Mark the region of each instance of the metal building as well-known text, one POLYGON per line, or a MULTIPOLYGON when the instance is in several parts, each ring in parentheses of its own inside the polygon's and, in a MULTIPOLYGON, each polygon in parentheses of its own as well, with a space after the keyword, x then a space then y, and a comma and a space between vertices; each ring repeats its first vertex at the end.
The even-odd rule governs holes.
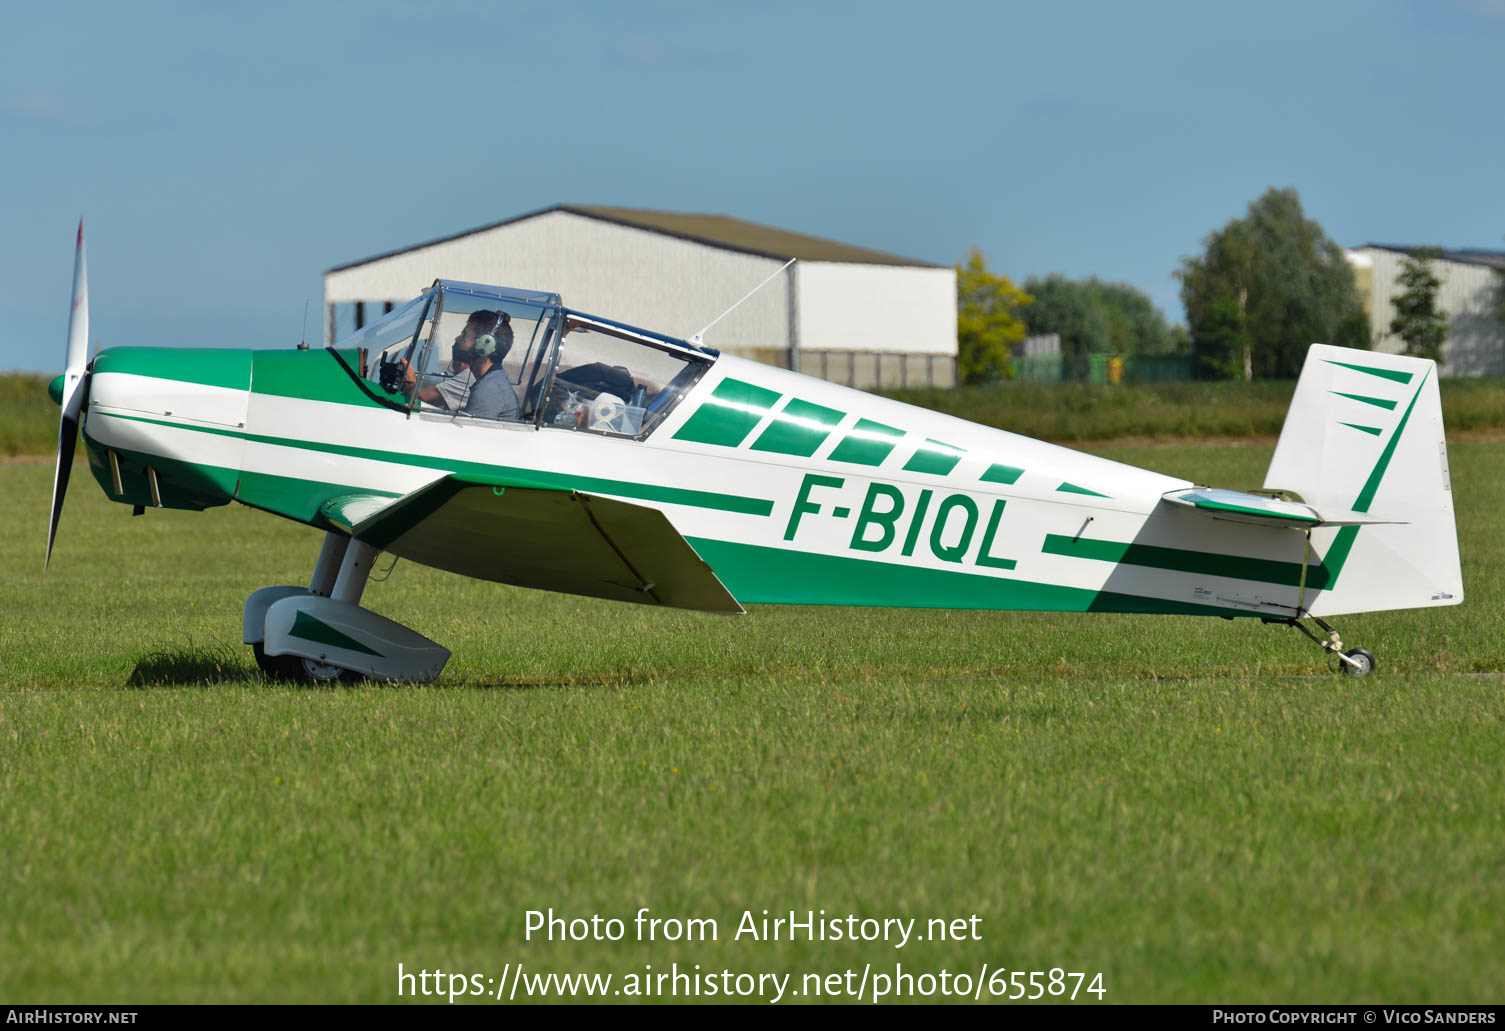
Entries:
MULTIPOLYGON (((1442 375, 1450 377, 1505 376, 1505 326, 1493 314, 1494 297, 1505 272, 1505 251, 1466 249, 1442 249, 1441 257, 1432 260, 1432 269, 1441 282, 1438 291, 1438 306, 1449 318, 1448 337, 1443 348, 1442 375)), ((1405 290, 1399 281, 1403 261, 1418 247, 1371 244, 1347 251, 1369 318, 1374 349, 1394 353, 1404 352, 1405 341, 1388 331, 1395 312, 1391 301, 1405 290)))
POLYGON ((417 294, 437 277, 559 292, 567 306, 686 339, 701 330, 770 276, 775 277, 703 334, 707 346, 861 388, 956 384, 956 279, 954 269, 719 215, 690 214, 606 207, 561 205, 331 269, 324 278, 326 344, 417 294))

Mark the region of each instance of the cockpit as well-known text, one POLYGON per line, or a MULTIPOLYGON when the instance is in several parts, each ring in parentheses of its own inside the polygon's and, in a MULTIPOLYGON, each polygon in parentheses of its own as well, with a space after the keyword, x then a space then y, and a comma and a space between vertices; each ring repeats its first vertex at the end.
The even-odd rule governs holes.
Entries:
POLYGON ((425 418, 533 425, 640 439, 648 437, 706 370, 717 353, 683 341, 564 308, 559 294, 510 290, 440 279, 425 293, 337 344, 337 349, 359 349, 361 375, 382 404, 425 418))

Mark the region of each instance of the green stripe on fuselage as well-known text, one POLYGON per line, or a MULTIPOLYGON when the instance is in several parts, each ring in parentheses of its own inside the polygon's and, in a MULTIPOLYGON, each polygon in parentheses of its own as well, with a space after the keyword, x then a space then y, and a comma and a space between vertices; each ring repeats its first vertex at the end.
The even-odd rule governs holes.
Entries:
POLYGON ((778 413, 751 446, 751 450, 804 457, 811 457, 829 435, 833 427, 845 417, 845 413, 794 398, 778 413))
MULTIPOLYGON (((354 447, 310 440, 276 437, 196 424, 186 424, 109 412, 108 417, 242 439, 251 442, 471 475, 495 475, 513 478, 517 483, 547 489, 577 490, 760 516, 770 516, 774 502, 764 499, 593 477, 483 464, 433 456, 354 447)), ((338 488, 342 494, 361 487, 355 484, 338 488)))
POLYGON ((674 435, 674 439, 737 448, 782 396, 777 392, 728 377, 722 380, 709 396, 674 435))
MULTIPOLYGON (((330 349, 277 351, 224 348, 117 347, 104 350, 93 361, 94 374, 126 374, 278 396, 365 407, 382 407, 381 403, 368 395, 330 349)), ((339 352, 351 370, 355 370, 360 357, 354 348, 339 352)), ((383 393, 378 385, 369 382, 365 385, 375 394, 383 393)), ((399 395, 388 395, 389 399, 401 404, 406 400, 399 395)))
MULTIPOLYGON (((1302 582, 1302 567, 1300 563, 1246 557, 1124 542, 1069 537, 1064 535, 1047 534, 1042 551, 1047 554, 1150 568, 1195 573, 1286 586, 1300 586, 1302 582)), ((1333 578, 1328 563, 1307 568, 1306 587, 1313 589, 1325 589, 1333 578)), ((1340 557, 1333 554, 1336 544, 1329 551, 1329 557, 1336 560, 1340 557)), ((1346 559, 1347 547, 1340 553, 1346 559)))
POLYGON ((1255 614, 1238 610, 1014 579, 699 538, 687 538, 692 547, 710 566, 730 592, 742 603, 876 606, 885 607, 1087 612, 1122 612, 1230 616, 1255 614))
MULTIPOLYGON (((253 393, 363 407, 386 407, 366 392, 350 373, 358 370, 359 356, 357 349, 346 349, 338 352, 343 364, 332 349, 306 350, 289 349, 284 351, 254 350, 254 369, 251 384, 253 393)), ((394 403, 405 405, 408 400, 400 395, 386 395, 376 383, 365 381, 365 386, 375 394, 385 396, 394 403)))
POLYGON ((238 472, 232 469, 193 463, 115 447, 122 491, 118 496, 114 490, 114 476, 109 466, 106 447, 93 438, 86 429, 83 435, 91 473, 109 499, 124 504, 147 506, 155 505, 146 471, 149 465, 158 478, 158 492, 163 508, 197 511, 226 504, 234 498, 238 472))
POLYGON ((1057 492, 1078 494, 1082 495, 1109 498, 1110 496, 1097 491, 1086 488, 1070 482, 1062 482, 1056 489, 1057 492))
MULTIPOLYGON (((210 464, 188 462, 116 447, 126 493, 121 496, 114 495, 111 475, 105 455, 106 447, 85 433, 91 471, 109 499, 126 504, 152 505, 143 477, 139 483, 129 478, 129 471, 149 465, 158 473, 164 507, 198 509, 226 504, 233 499, 251 507, 323 529, 332 527, 318 512, 329 498, 352 492, 353 486, 265 473, 249 472, 210 464)), ((392 492, 365 490, 370 493, 396 497, 392 492)), ((131 418, 108 413, 98 413, 114 418, 131 418)))
POLYGON ((906 471, 945 476, 959 463, 964 452, 961 448, 932 439, 926 439, 902 468, 906 471))
POLYGON ((904 435, 904 431, 867 419, 860 419, 841 441, 828 457, 830 461, 875 467, 881 465, 904 435))
POLYGON ((252 378, 252 351, 247 349, 221 348, 137 347, 115 347, 103 350, 93 359, 92 370, 94 375, 115 373, 135 375, 244 391, 250 389, 252 378))
POLYGON ((1022 475, 1023 469, 995 462, 980 478, 981 481, 1013 485, 1022 475))

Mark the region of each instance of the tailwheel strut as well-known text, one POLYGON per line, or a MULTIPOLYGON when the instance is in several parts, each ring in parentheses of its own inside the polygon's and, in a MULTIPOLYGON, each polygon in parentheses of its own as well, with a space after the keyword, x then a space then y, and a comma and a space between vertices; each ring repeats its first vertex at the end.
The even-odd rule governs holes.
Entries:
POLYGON ((1371 652, 1361 647, 1345 650, 1337 630, 1321 618, 1307 615, 1309 619, 1328 635, 1326 639, 1319 637, 1300 621, 1300 617, 1270 620, 1265 622, 1280 623, 1297 629, 1326 651, 1336 656, 1340 661, 1340 670, 1345 674, 1364 677, 1375 669, 1375 658, 1371 652))

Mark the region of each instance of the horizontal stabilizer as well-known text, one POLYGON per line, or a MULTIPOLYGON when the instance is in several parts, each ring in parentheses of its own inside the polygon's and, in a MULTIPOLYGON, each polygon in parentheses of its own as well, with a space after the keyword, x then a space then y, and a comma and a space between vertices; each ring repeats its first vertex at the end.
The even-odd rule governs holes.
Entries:
POLYGON ((580 492, 536 487, 498 478, 447 476, 399 499, 354 494, 334 499, 324 506, 325 517, 360 540, 408 560, 478 578, 526 587, 608 599, 724 613, 742 613, 741 606, 662 512, 645 506, 580 492))
POLYGON ((1166 502, 1193 508, 1215 518, 1261 525, 1272 525, 1299 528, 1311 528, 1321 526, 1352 526, 1374 524, 1397 524, 1405 521, 1387 519, 1353 511, 1324 506, 1320 509, 1307 504, 1220 488, 1199 487, 1188 490, 1180 489, 1162 495, 1166 502))

